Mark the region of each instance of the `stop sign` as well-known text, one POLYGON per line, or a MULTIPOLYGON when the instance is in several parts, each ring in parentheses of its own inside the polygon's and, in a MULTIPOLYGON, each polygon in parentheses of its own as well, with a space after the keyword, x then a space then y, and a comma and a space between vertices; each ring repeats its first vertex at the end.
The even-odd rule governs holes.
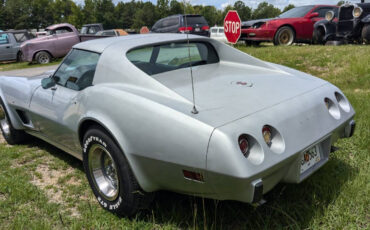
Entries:
POLYGON ((237 43, 238 39, 240 38, 241 32, 241 21, 237 11, 233 10, 230 10, 225 17, 224 22, 224 32, 226 37, 229 42, 234 44, 237 43))

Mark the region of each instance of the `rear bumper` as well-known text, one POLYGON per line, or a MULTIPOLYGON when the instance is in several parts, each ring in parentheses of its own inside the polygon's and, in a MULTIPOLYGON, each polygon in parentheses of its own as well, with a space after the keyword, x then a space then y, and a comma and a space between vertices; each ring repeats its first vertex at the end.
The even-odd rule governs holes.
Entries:
POLYGON ((328 162, 331 149, 331 147, 338 138, 343 138, 352 136, 355 129, 355 122, 351 117, 350 121, 345 122, 344 124, 322 138, 319 139, 311 144, 289 156, 281 156, 281 161, 274 165, 248 177, 238 177, 227 175, 222 175, 217 173, 209 172, 207 176, 214 181, 214 188, 216 196, 211 197, 221 200, 235 200, 250 203, 256 203, 262 201, 264 194, 268 192, 279 183, 299 183, 311 176, 315 172, 322 167, 328 162), (320 151, 320 161, 318 162, 306 171, 301 174, 301 165, 303 153, 318 144, 320 151))
POLYGON ((255 29, 253 28, 250 28, 246 29, 242 29, 241 34, 241 40, 261 41, 272 41, 275 34, 276 29, 263 29, 259 28, 255 29))
POLYGON ((353 119, 355 113, 351 105, 342 109, 336 101, 334 93, 341 91, 329 83, 323 86, 272 107, 267 108, 217 128, 212 134, 208 147, 207 158, 207 171, 206 178, 212 185, 215 194, 212 198, 223 200, 235 200, 249 203, 256 202, 266 193, 279 183, 299 183, 307 178, 324 165, 328 160, 332 145, 340 138, 352 137, 355 129, 355 123, 353 119), (304 153, 315 146, 320 150, 320 161, 314 163, 312 167, 301 173, 302 158, 304 153), (241 152, 237 142, 238 138, 242 133, 248 135, 249 149, 249 154, 246 158, 241 152), (261 131, 265 124, 275 128, 272 132, 272 145, 267 145, 264 140, 261 131), (324 98, 328 98, 335 104, 338 113, 333 117, 324 102, 324 98))

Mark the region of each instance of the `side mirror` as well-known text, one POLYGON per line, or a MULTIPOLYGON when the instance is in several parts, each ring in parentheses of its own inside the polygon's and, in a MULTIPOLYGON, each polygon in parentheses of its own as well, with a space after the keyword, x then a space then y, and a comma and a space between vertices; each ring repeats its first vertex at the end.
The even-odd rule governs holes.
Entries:
POLYGON ((316 17, 320 16, 319 15, 319 13, 318 12, 314 12, 308 15, 310 16, 308 16, 310 19, 316 17))
POLYGON ((47 89, 52 87, 56 85, 56 83, 54 79, 50 77, 46 78, 45 78, 41 80, 41 85, 43 89, 47 89))

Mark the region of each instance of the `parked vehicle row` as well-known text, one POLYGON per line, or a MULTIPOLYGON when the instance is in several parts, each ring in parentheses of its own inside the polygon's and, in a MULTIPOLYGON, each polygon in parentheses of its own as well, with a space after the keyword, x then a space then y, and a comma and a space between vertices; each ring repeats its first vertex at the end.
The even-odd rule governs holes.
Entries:
POLYGON ((12 30, 10 31, 0 32, 0 61, 10 61, 14 60, 21 61, 22 57, 22 55, 20 51, 20 47, 22 43, 33 38, 33 35, 28 32, 29 31, 23 30, 12 30))
POLYGON ((345 4, 339 8, 339 15, 331 11, 327 12, 325 19, 318 22, 314 25, 314 39, 315 43, 320 44, 324 44, 329 41, 338 41, 347 43, 351 43, 356 42, 361 44, 364 43, 370 44, 370 3, 349 4, 345 4))
POLYGON ((242 34, 240 39, 245 41, 247 45, 254 44, 258 44, 265 41, 272 42, 276 45, 290 45, 296 42, 307 43, 311 43, 314 25, 318 21, 323 19, 327 11, 332 11, 337 15, 338 8, 337 6, 327 5, 307 5, 305 6, 297 7, 283 13, 276 18, 266 19, 261 19, 243 22, 242 27, 242 34))

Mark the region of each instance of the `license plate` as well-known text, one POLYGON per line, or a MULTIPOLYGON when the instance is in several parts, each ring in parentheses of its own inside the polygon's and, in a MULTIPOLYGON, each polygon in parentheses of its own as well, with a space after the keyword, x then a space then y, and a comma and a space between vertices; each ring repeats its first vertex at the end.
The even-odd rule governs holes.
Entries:
POLYGON ((317 145, 303 152, 301 162, 301 168, 300 170, 301 174, 303 173, 320 161, 320 150, 319 145, 317 145))
POLYGON ((195 32, 199 32, 200 30, 200 28, 195 28, 195 32))

